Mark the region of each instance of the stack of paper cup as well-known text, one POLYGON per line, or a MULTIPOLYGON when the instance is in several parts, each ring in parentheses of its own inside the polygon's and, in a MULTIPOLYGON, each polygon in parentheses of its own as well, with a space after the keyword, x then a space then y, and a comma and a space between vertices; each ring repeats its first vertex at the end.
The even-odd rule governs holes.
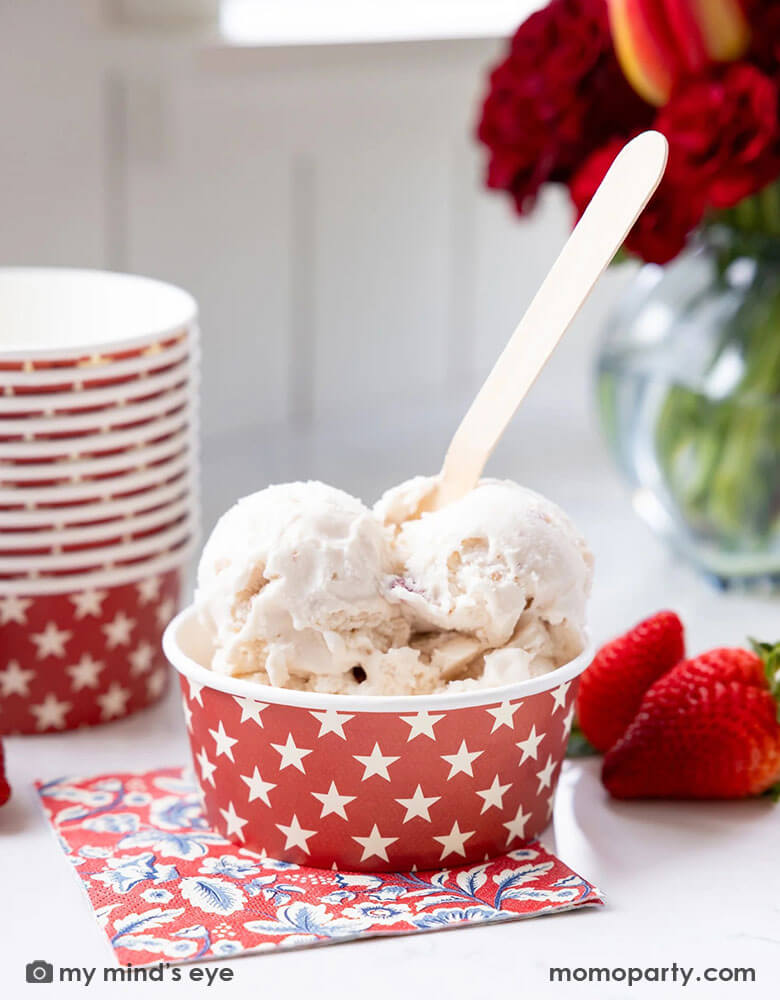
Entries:
POLYGON ((160 646, 162 630, 178 608, 182 580, 197 533, 197 402, 198 336, 196 303, 185 291, 147 278, 101 272, 39 269, 0 269, 0 732, 45 732, 98 723, 125 716, 159 698, 167 684, 167 670, 160 646))

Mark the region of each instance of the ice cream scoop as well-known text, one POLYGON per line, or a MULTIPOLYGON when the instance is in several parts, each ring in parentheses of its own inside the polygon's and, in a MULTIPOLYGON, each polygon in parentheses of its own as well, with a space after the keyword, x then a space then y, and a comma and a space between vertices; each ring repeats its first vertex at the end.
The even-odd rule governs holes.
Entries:
MULTIPOLYGON (((511 481, 485 479, 466 496, 438 510, 399 523, 393 519, 398 512, 397 495, 408 496, 410 491, 406 484, 388 493, 377 506, 377 513, 396 528, 392 548, 402 581, 391 590, 391 599, 404 606, 419 629, 454 631, 472 635, 489 647, 501 647, 510 641, 524 610, 554 626, 567 621, 575 632, 582 633, 592 572, 592 556, 570 519, 561 509, 542 496, 511 481)), ((425 489, 432 480, 417 480, 414 487, 425 489)))
POLYGON ((201 557, 195 601, 200 618, 213 635, 212 670, 273 685, 334 693, 417 694, 523 679, 567 663, 583 649, 585 612, 593 565, 584 541, 564 513, 544 498, 509 481, 484 480, 471 494, 441 510, 408 520, 408 513, 435 481, 419 477, 388 492, 372 511, 350 495, 317 482, 273 486, 240 500, 218 523, 201 557))
POLYGON ((408 629, 401 615, 382 595, 383 581, 388 571, 388 551, 379 522, 362 503, 344 492, 318 482, 275 485, 239 500, 218 522, 202 553, 195 599, 202 620, 212 628, 215 642, 213 670, 235 675, 265 673, 270 683, 281 687, 314 674, 341 675, 361 663, 367 645, 384 649, 407 638, 408 629))

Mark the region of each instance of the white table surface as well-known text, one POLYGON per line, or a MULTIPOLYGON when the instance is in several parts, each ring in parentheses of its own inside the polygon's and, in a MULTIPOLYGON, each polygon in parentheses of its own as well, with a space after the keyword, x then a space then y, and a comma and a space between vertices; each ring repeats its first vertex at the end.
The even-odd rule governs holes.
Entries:
MULTIPOLYGON (((780 812, 766 800, 723 804, 611 803, 599 783, 597 760, 566 764, 547 841, 563 860, 606 892, 606 907, 509 924, 400 937, 233 960, 234 980, 209 989, 224 996, 327 997, 343 996, 472 998, 506 992, 517 996, 672 997, 682 985, 549 984, 549 967, 686 966, 696 969, 685 996, 775 996, 780 965, 780 812), (756 983, 741 986, 695 982, 706 967, 755 967, 756 983)), ((8 767, 14 798, 0 813, 0 962, 3 996, 20 996, 26 962, 43 958, 57 965, 111 966, 111 951, 40 811, 31 783, 38 778, 187 764, 184 724, 174 691, 162 705, 110 726, 60 735, 6 740, 8 767)), ((602 451, 592 426, 529 404, 528 416, 495 456, 493 471, 523 480, 554 497, 573 514, 595 549, 598 569, 592 605, 593 634, 598 642, 663 606, 675 607, 687 623, 690 649, 743 641, 746 633, 778 638, 778 603, 768 598, 720 594, 669 555, 635 518, 628 499, 602 451)), ((206 523, 235 496, 272 480, 323 475, 370 500, 382 486, 419 470, 435 468, 453 414, 408 414, 378 450, 375 431, 351 424, 290 437, 270 434, 259 442, 213 442, 205 449, 206 523)), ((168 997, 210 988, 168 982, 90 987, 99 997, 130 989, 130 996, 168 997)), ((57 984, 56 995, 81 995, 85 986, 57 984)))

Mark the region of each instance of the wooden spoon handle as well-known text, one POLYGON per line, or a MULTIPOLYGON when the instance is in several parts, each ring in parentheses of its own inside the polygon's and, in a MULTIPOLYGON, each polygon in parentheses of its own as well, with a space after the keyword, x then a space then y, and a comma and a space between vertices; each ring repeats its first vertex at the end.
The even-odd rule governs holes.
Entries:
POLYGON ((465 416, 449 445, 433 506, 440 507, 466 494, 475 486, 489 457, 515 412, 601 275, 615 255, 660 182, 667 161, 668 145, 663 135, 653 130, 639 135, 625 146, 617 156, 465 416))

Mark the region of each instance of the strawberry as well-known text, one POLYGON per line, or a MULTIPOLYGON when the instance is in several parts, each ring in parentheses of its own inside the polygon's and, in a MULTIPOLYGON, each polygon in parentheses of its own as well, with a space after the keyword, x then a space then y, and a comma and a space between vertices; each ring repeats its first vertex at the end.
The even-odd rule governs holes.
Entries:
POLYGON ((634 720, 603 761, 602 780, 611 795, 617 798, 733 799, 761 794, 780 781, 780 684, 777 676, 780 666, 780 645, 755 645, 756 652, 740 649, 715 649, 690 660, 683 661, 653 684, 645 695, 634 720))
POLYGON ((0 806, 4 805, 10 797, 11 791, 5 776, 4 763, 4 754, 2 744, 0 741, 0 806))
POLYGON ((593 747, 602 752, 609 750, 620 737, 634 718, 643 696, 650 685, 679 662, 685 654, 683 625, 677 615, 670 611, 662 611, 638 624, 628 632, 601 647, 580 680, 576 708, 580 728, 593 747))

